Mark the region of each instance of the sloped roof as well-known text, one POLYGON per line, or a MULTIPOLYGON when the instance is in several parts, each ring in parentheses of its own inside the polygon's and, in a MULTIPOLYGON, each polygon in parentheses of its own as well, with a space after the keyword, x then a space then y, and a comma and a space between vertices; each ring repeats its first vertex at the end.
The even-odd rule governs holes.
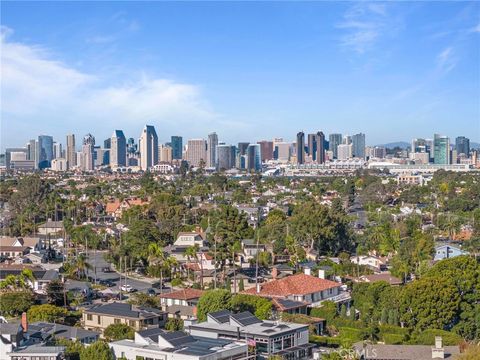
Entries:
POLYGON ((260 292, 256 293, 256 288, 247 289, 244 293, 269 297, 285 297, 293 295, 306 295, 326 290, 331 288, 340 287, 339 283, 304 274, 297 274, 278 280, 274 280, 260 285, 260 292))
POLYGON ((205 291, 191 288, 185 288, 187 289, 183 289, 169 293, 163 294, 159 296, 162 298, 172 299, 189 300, 199 298, 204 292, 205 291))

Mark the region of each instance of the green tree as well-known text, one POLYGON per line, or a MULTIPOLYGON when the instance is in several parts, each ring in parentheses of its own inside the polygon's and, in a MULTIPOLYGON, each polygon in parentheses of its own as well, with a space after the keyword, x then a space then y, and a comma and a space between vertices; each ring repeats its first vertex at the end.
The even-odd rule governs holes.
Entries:
POLYGON ((165 329, 168 331, 178 331, 183 329, 184 324, 182 319, 176 318, 172 318, 168 319, 165 325, 165 329))
POLYGON ((238 312, 248 311, 250 312, 260 319, 265 320, 271 318, 272 308, 272 303, 268 299, 261 297, 253 295, 242 294, 238 294, 233 296, 230 300, 228 307, 231 311, 238 312))
POLYGON ((108 342, 109 341, 116 341, 126 339, 133 339, 134 337, 134 329, 130 326, 129 325, 120 323, 121 324, 112 324, 107 327, 104 332, 104 335, 108 342))
POLYGON ((4 292, 0 294, 0 314, 3 316, 15 316, 20 314, 28 310, 34 303, 34 297, 31 291, 13 291, 11 292, 4 292))
POLYGON ((114 356, 109 346, 105 341, 99 340, 85 348, 80 354, 80 360, 114 360, 114 356))
POLYGON ((57 339, 59 338, 55 339, 55 345, 60 346, 64 346, 65 348, 65 354, 66 360, 80 360, 80 355, 84 348, 83 344, 78 341, 74 341, 67 339, 57 339))
POLYGON ((228 309, 231 297, 231 293, 229 291, 222 289, 218 289, 212 290, 206 292, 200 297, 197 308, 197 316, 199 321, 205 321, 208 313, 223 310, 228 309))
POLYGON ((63 283, 59 280, 53 280, 47 284, 46 289, 47 298, 49 303, 58 306, 67 305, 65 304, 64 303, 64 299, 65 287, 63 283))
POLYGON ((457 289, 452 279, 441 277, 425 277, 406 285, 402 292, 400 307, 401 311, 401 320, 410 328, 418 330, 424 330, 429 328, 444 329, 446 330, 452 328, 457 315, 461 299, 457 289))
POLYGON ((34 322, 40 321, 47 322, 60 322, 64 319, 68 312, 64 308, 49 304, 44 304, 42 305, 35 305, 31 306, 27 313, 29 321, 34 322))

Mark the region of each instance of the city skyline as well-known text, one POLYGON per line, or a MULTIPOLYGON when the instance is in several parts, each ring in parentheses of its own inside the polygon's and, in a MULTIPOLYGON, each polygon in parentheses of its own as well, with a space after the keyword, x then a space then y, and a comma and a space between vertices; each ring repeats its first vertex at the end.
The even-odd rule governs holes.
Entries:
POLYGON ((160 143, 168 142, 171 135, 181 135, 185 139, 203 137, 215 130, 228 144, 247 140, 255 142, 276 136, 291 140, 297 131, 352 134, 363 132, 367 135, 366 145, 376 145, 419 137, 431 138, 435 131, 453 138, 464 133, 474 142, 480 141, 480 117, 478 72, 480 27, 474 15, 479 9, 479 3, 411 3, 357 3, 256 3, 216 4, 148 3, 141 7, 133 3, 2 3, 2 149, 18 146, 42 133, 62 140, 68 132, 82 136, 92 131, 99 140, 109 138, 114 129, 123 129, 126 136, 138 140, 140 127, 146 123, 156 126, 160 143), (85 17, 93 5, 95 9, 94 16, 85 17), (171 31, 174 21, 179 21, 181 26, 171 31), (269 27, 261 20, 269 14, 269 27))

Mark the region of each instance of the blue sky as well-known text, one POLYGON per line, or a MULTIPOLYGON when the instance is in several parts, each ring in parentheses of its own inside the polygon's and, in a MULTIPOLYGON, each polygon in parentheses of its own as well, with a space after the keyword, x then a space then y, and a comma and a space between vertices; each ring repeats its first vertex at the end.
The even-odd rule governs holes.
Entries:
POLYGON ((1 2, 2 105, 2 147, 18 146, 41 133, 51 134, 64 144, 67 131, 81 136, 91 131, 99 141, 110 136, 115 128, 123 129, 127 137, 138 138, 144 123, 155 125, 161 141, 168 141, 170 136, 203 137, 215 130, 225 142, 251 141, 281 137, 292 140, 298 130, 367 134, 367 144, 376 144, 419 137, 432 137, 435 131, 450 136, 465 135, 477 142, 480 138, 480 3, 470 2, 194 2, 165 3, 161 2, 1 2))

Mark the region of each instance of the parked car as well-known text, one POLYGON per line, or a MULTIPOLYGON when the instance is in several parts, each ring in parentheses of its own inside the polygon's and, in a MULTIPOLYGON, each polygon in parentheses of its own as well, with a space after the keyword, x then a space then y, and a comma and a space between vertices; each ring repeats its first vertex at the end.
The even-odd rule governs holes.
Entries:
POLYGON ((104 267, 103 269, 102 267, 102 272, 106 273, 110 273, 114 271, 109 267, 104 267))
POLYGON ((120 288, 120 290, 128 293, 133 292, 134 290, 131 285, 127 284, 126 285, 122 285, 120 288))
POLYGON ((156 296, 156 293, 154 289, 153 288, 149 288, 148 290, 147 288, 147 295, 154 297, 152 296, 156 296))

